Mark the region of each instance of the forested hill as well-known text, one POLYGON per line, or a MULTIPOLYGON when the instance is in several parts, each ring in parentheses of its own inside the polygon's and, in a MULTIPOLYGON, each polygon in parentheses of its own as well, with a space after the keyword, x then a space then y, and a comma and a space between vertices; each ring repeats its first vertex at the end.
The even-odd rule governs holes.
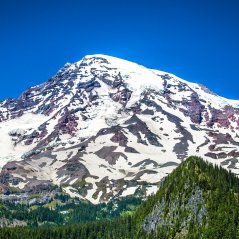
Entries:
POLYGON ((60 239, 111 239, 158 238, 162 239, 171 238, 203 238, 213 239, 217 238, 224 239, 228 239, 239 238, 239 179, 233 174, 217 166, 207 163, 200 158, 196 157, 190 157, 178 167, 163 181, 159 190, 154 196, 150 196, 138 210, 132 215, 123 215, 114 219, 102 220, 98 221, 67 226, 31 228, 2 228, 0 231, 0 239, 6 239, 11 238, 18 239, 51 239, 49 238, 60 239))

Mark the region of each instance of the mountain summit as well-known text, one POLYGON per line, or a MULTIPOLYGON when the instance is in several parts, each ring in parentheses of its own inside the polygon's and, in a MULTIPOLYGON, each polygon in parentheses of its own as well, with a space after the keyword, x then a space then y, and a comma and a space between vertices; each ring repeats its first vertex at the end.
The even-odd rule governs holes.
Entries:
POLYGON ((0 145, 1 149, 0 160, 1 173, 0 178, 0 190, 4 193, 12 194, 16 193, 36 193, 44 191, 51 191, 55 185, 61 186, 64 191, 72 196, 88 200, 94 203, 104 202, 116 197, 123 197, 127 195, 147 195, 156 192, 160 181, 189 155, 197 155, 238 173, 239 145, 239 101, 229 100, 214 94, 204 86, 186 81, 169 73, 161 71, 149 69, 134 63, 113 57, 102 55, 88 55, 78 62, 72 64, 68 63, 54 76, 45 83, 32 87, 26 91, 17 99, 6 99, 0 103, 0 145))

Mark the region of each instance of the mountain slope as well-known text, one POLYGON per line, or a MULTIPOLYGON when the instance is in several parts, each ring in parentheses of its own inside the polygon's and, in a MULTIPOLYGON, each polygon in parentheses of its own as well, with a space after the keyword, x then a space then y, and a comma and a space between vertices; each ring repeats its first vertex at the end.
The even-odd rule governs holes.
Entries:
POLYGON ((239 211, 239 179, 233 174, 221 168, 205 162, 201 159, 196 157, 190 157, 185 161, 164 181, 162 186, 155 196, 148 200, 138 213, 139 217, 143 218, 142 226, 144 231, 162 234, 166 238, 239 238, 238 229, 239 211))
POLYGON ((125 216, 117 218, 113 220, 93 222, 86 224, 49 228, 37 228, 39 229, 21 228, 9 229, 5 228, 0 230, 0 238, 30 238, 67 238, 93 238, 104 239, 108 238, 112 239, 125 238, 131 239, 136 238, 158 238, 162 239, 177 238, 185 239, 190 238, 206 239, 223 238, 239 238, 239 180, 237 176, 220 167, 214 166, 197 157, 189 157, 162 182, 159 190, 156 195, 150 196, 142 206, 131 216, 125 216))
POLYGON ((1 171, 0 178, 0 190, 4 193, 36 193, 53 190, 55 185, 61 186, 63 190, 72 196, 88 200, 94 203, 105 202, 115 197, 121 197, 138 193, 142 195, 149 195, 157 191, 159 182, 189 155, 197 155, 230 169, 238 174, 239 142, 239 101, 229 100, 216 95, 203 86, 185 81, 171 74, 160 71, 149 69, 131 62, 104 55, 90 55, 73 64, 67 64, 54 76, 45 83, 31 88, 26 91, 17 99, 8 99, 0 103, 0 131, 1 135, 0 144, 1 149, 0 162, 1 171))

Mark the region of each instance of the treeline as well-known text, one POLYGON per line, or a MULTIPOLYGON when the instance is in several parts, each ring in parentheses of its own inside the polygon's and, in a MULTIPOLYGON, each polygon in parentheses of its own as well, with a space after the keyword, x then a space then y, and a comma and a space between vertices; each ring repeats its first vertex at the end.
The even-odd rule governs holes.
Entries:
POLYGON ((234 239, 239 238, 239 179, 233 174, 220 167, 207 163, 197 157, 190 157, 185 161, 165 179, 156 195, 150 196, 134 214, 121 216, 114 219, 103 220, 66 226, 52 227, 26 228, 2 228, 0 231, 0 239, 8 239, 12 238, 17 239, 75 239, 151 239, 157 238, 164 239, 172 238, 199 239, 213 239, 217 238, 224 239, 234 239), (161 201, 165 201, 169 207, 165 209, 165 215, 172 215, 170 205, 175 205, 177 213, 177 217, 172 217, 171 225, 159 225, 155 231, 147 232, 144 231, 142 225, 145 219, 156 207, 161 201), (204 206, 206 212, 200 223, 191 211, 186 211, 185 206, 189 202, 187 201, 193 194, 198 187, 202 193, 204 205, 199 205, 197 212, 204 206))
POLYGON ((239 178, 234 174, 219 166, 208 163, 201 159, 202 158, 192 156, 180 164, 164 181, 162 186, 158 192, 147 200, 137 211, 135 215, 138 226, 141 225, 146 216, 152 211, 155 205, 156 205, 164 199, 168 205, 173 204, 177 205, 178 218, 176 221, 172 217, 173 222, 171 226, 167 225, 163 225, 159 226, 154 235, 155 238, 176 238, 195 239, 199 238, 212 239, 218 238, 223 239, 234 239, 239 238, 239 178), (203 194, 205 205, 199 205, 197 212, 201 209, 201 206, 205 206, 207 212, 207 216, 204 216, 200 225, 197 220, 190 212, 185 212, 185 204, 187 203, 187 199, 191 196, 195 190, 195 188, 200 188, 203 194), (186 231, 182 225, 186 219, 187 225, 186 231))
POLYGON ((140 206, 142 202, 142 198, 130 197, 122 198, 112 201, 107 204, 103 203, 96 205, 89 203, 76 200, 73 201, 66 197, 59 194, 55 199, 58 204, 54 201, 49 205, 54 205, 54 209, 53 206, 45 205, 37 205, 31 206, 24 204, 17 204, 5 202, 0 204, 0 218, 4 218, 11 222, 16 219, 20 221, 26 222, 29 227, 37 227, 41 225, 47 226, 60 225, 68 225, 99 220, 110 219, 114 218, 123 214, 129 214, 134 211, 140 206))
POLYGON ((55 227, 48 228, 44 227, 36 228, 2 228, 0 231, 0 239, 56 239, 150 239, 159 238, 154 234, 147 234, 139 229, 139 231, 134 217, 130 216, 124 217, 119 217, 113 220, 105 220, 87 223, 67 226, 55 227))

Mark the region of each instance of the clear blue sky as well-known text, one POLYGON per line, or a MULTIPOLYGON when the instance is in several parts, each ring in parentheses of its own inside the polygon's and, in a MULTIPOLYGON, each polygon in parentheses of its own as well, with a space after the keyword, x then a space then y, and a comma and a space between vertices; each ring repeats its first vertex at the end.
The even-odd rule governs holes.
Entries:
POLYGON ((18 97, 21 92, 29 87, 45 81, 53 75, 67 62, 74 62, 80 60, 84 55, 98 53, 111 55, 134 61, 148 67, 155 68, 173 73, 189 81, 201 83, 220 95, 230 98, 239 99, 239 1, 235 0, 92 0, 61 0, 41 0, 37 1, 19 0, 0 0, 0 100, 10 97, 18 97))

